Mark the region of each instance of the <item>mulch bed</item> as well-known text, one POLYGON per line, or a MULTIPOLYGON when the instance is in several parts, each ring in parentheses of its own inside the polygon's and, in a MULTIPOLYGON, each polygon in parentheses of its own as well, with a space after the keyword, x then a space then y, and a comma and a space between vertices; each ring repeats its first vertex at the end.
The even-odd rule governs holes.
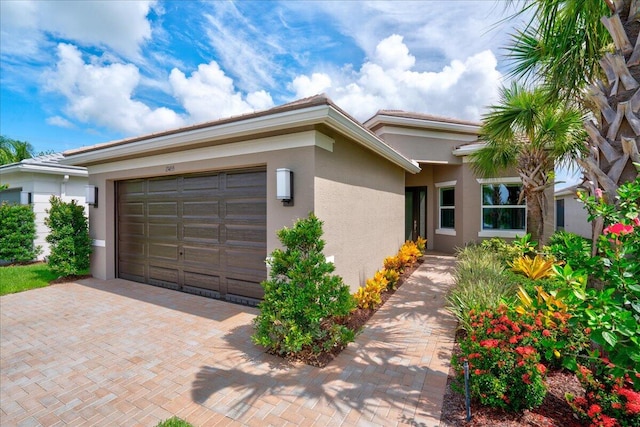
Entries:
MULTIPOLYGON (((407 268, 400 276, 395 290, 386 290, 381 293, 381 297, 382 303, 374 309, 366 309, 356 308, 350 315, 338 321, 357 333, 362 329, 367 322, 405 282, 411 275, 424 261, 424 257, 420 257, 417 261, 411 268, 407 268)), ((339 354, 344 350, 345 346, 333 348, 330 352, 323 352, 319 354, 314 354, 313 352, 304 350, 294 356, 286 357, 289 362, 301 362, 311 366, 323 368, 333 360, 339 354)))
MULTIPOLYGON (((452 389, 452 385, 455 381, 455 372, 450 368, 446 391, 444 398, 441 419, 441 427, 515 427, 524 426, 547 427, 579 427, 584 425, 577 418, 565 399, 565 394, 570 393, 576 396, 584 396, 584 390, 574 374, 563 370, 559 371, 549 371, 546 380, 548 394, 540 407, 520 413, 511 413, 503 410, 480 406, 472 400, 471 407, 471 413, 472 417, 470 421, 466 422, 466 408, 464 395, 452 389)), ((454 348, 454 352, 460 352, 457 343, 454 348)))

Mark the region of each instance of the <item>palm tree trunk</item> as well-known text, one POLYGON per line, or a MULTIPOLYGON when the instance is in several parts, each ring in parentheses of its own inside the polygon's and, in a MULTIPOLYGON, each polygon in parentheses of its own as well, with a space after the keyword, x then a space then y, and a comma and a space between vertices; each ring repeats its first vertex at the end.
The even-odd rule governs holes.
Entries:
MULTIPOLYGON (((589 136, 589 156, 580 162, 588 182, 589 189, 593 195, 598 187, 604 191, 605 200, 614 204, 617 189, 622 183, 634 180, 638 174, 638 168, 633 163, 640 163, 640 41, 638 37, 640 26, 640 2, 636 0, 616 0, 611 3, 614 10, 612 16, 602 18, 602 22, 610 33, 615 45, 615 51, 604 55, 600 62, 608 82, 598 81, 590 87, 588 97, 595 110, 597 121, 584 123, 589 136)), ((594 239, 602 232, 602 226, 595 226, 594 231, 594 239)))
POLYGON ((544 208, 545 210, 544 196, 542 192, 536 191, 537 192, 532 192, 526 196, 527 212, 527 231, 531 236, 531 242, 537 242, 538 247, 540 247, 544 244, 543 240, 544 234, 544 208))

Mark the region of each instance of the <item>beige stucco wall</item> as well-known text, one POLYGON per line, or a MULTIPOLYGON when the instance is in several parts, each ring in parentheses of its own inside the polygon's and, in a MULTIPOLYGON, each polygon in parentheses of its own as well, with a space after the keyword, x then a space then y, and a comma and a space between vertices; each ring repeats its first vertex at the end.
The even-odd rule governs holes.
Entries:
POLYGON ((383 258, 396 253, 403 241, 404 219, 404 170, 353 142, 343 139, 334 140, 316 131, 307 132, 251 142, 252 146, 261 152, 241 154, 247 151, 242 149, 244 142, 230 144, 238 147, 214 148, 185 151, 178 154, 164 154, 103 164, 89 167, 90 183, 99 187, 98 207, 91 207, 90 224, 91 236, 94 241, 94 253, 92 257, 92 275, 103 279, 114 278, 116 274, 115 184, 118 180, 256 167, 267 167, 267 254, 281 246, 275 233, 284 226, 291 226, 296 219, 305 217, 312 211, 324 222, 325 255, 332 258, 336 265, 336 271, 354 291, 382 265, 383 258), (294 206, 288 207, 276 199, 276 168, 290 168, 294 173, 294 206), (271 149, 274 140, 289 139, 296 148, 271 149), (299 143, 303 139, 310 143, 299 143))
POLYGON ((384 258, 395 254, 403 242, 404 226, 404 170, 361 147, 343 139, 336 139, 331 152, 316 147, 315 182, 315 214, 324 221, 325 254, 334 259, 336 271, 354 291, 378 270, 383 267, 384 258))

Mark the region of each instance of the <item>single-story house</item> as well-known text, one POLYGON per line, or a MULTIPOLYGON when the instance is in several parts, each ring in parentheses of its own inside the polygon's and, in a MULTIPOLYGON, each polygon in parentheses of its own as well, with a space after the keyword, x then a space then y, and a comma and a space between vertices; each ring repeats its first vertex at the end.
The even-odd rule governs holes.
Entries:
POLYGON ((592 226, 588 219, 588 213, 583 203, 578 200, 577 193, 580 189, 578 184, 570 187, 560 189, 554 193, 556 213, 556 230, 562 230, 580 235, 590 239, 592 235, 592 226))
POLYGON ((73 200, 83 206, 85 202, 85 188, 88 182, 88 173, 85 167, 60 164, 60 160, 64 157, 61 152, 34 157, 15 163, 0 166, 0 185, 7 185, 6 189, 0 191, 0 203, 31 204, 35 213, 37 237, 33 243, 37 246, 41 246, 43 250, 38 258, 43 259, 49 255, 49 246, 45 239, 49 232, 48 228, 45 224, 46 212, 50 207, 50 197, 54 195, 59 197, 66 202, 73 200))
POLYGON ((90 184, 98 190, 97 206, 90 208, 90 229, 94 244, 91 269, 94 277, 108 279, 117 277, 250 304, 263 297, 260 282, 267 277, 266 256, 280 245, 275 232, 313 211, 324 223, 325 255, 336 264, 336 271, 354 290, 382 266, 383 258, 394 254, 405 240, 426 235, 429 249, 450 252, 468 242, 494 236, 509 237, 525 234, 526 207, 517 203, 521 180, 515 175, 479 180, 469 168, 468 155, 482 146, 476 139, 480 124, 396 111, 381 111, 363 124, 351 117, 322 94, 263 111, 138 137, 66 151, 64 163, 88 168, 90 184))

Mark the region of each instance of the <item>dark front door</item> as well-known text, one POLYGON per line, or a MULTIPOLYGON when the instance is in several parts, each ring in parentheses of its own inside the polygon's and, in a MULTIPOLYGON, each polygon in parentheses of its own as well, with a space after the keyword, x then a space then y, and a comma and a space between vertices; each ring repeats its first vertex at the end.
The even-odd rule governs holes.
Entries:
POLYGON ((405 190, 405 239, 415 241, 420 236, 426 239, 426 205, 427 187, 407 187, 405 190))

